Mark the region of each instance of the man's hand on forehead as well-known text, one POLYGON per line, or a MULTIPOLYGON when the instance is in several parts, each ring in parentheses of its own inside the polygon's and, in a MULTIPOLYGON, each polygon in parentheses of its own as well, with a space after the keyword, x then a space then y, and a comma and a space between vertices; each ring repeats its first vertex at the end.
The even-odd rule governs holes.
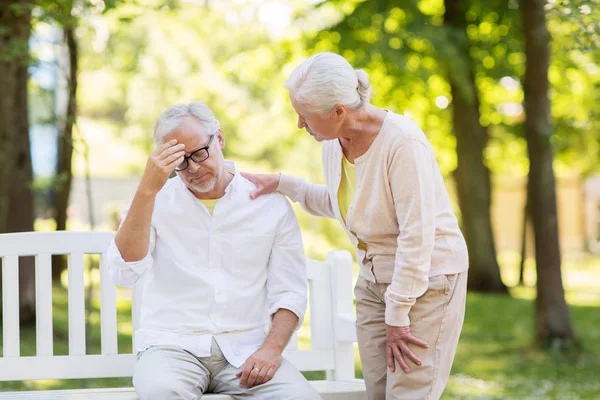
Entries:
POLYGON ((160 191, 175 168, 184 160, 185 150, 185 145, 182 143, 178 143, 176 139, 172 139, 161 145, 156 149, 154 153, 149 156, 146 166, 145 171, 139 188, 150 194, 154 195, 160 191))

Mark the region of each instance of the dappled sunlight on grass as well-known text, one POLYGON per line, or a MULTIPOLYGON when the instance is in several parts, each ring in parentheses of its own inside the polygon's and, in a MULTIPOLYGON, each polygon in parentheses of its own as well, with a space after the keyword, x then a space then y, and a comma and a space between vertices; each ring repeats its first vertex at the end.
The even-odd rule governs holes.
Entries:
POLYGON ((444 399, 479 399, 502 398, 503 390, 501 386, 496 383, 474 378, 466 375, 455 375, 450 378, 448 383, 444 399), (499 397, 492 397, 494 396, 501 396, 499 397))

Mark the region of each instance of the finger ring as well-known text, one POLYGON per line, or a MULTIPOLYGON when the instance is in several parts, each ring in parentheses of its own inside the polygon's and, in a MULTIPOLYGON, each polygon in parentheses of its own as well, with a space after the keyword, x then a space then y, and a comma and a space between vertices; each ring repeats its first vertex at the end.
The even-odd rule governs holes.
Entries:
POLYGON ((253 370, 260 371, 260 369, 255 367, 254 366, 253 370))

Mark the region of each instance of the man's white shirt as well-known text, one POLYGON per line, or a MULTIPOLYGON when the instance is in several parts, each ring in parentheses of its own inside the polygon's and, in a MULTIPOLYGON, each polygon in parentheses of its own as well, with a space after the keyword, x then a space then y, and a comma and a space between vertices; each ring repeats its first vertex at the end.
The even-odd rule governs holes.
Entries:
POLYGON ((116 284, 129 288, 137 282, 144 285, 139 329, 135 333, 136 353, 157 345, 181 347, 199 357, 209 357, 213 336, 230 363, 238 368, 264 342, 271 316, 279 309, 289 309, 299 317, 298 327, 302 324, 307 302, 307 285, 305 259, 301 235, 295 215, 290 205, 283 195, 276 193, 261 196, 253 201, 249 196, 256 187, 240 175, 234 163, 226 161, 224 169, 234 171, 234 177, 217 203, 211 216, 207 209, 187 188, 179 177, 171 178, 156 197, 151 227, 149 252, 143 259, 135 262, 125 262, 113 240, 107 254, 109 271, 116 284))

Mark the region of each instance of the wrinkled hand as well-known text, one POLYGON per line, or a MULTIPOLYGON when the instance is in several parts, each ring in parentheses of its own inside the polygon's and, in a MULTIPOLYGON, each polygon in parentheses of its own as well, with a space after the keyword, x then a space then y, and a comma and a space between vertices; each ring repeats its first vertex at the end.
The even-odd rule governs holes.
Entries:
POLYGON ((410 372, 410 369, 404 358, 404 355, 418 366, 422 364, 421 360, 409 349, 408 344, 413 344, 425 348, 429 348, 428 344, 412 335, 409 326, 401 327, 386 325, 387 345, 386 353, 388 366, 392 372, 395 372, 395 364, 394 359, 397 360, 400 366, 406 373, 410 372))
POLYGON ((174 139, 159 146, 154 153, 149 156, 143 176, 139 188, 150 194, 155 194, 159 192, 165 184, 171 174, 175 169, 184 159, 185 151, 184 153, 185 145, 176 143, 178 142, 174 139))
POLYGON ((245 178, 249 180, 257 186, 257 190, 251 193, 250 198, 254 199, 262 195, 267 194, 274 192, 277 188, 279 184, 280 180, 280 174, 252 174, 241 172, 241 175, 245 178))
POLYGON ((280 366, 282 361, 282 353, 276 350, 268 347, 262 347, 249 357, 241 368, 236 374, 236 377, 241 377, 240 382, 240 387, 245 388, 250 388, 264 383, 270 380, 280 366))

